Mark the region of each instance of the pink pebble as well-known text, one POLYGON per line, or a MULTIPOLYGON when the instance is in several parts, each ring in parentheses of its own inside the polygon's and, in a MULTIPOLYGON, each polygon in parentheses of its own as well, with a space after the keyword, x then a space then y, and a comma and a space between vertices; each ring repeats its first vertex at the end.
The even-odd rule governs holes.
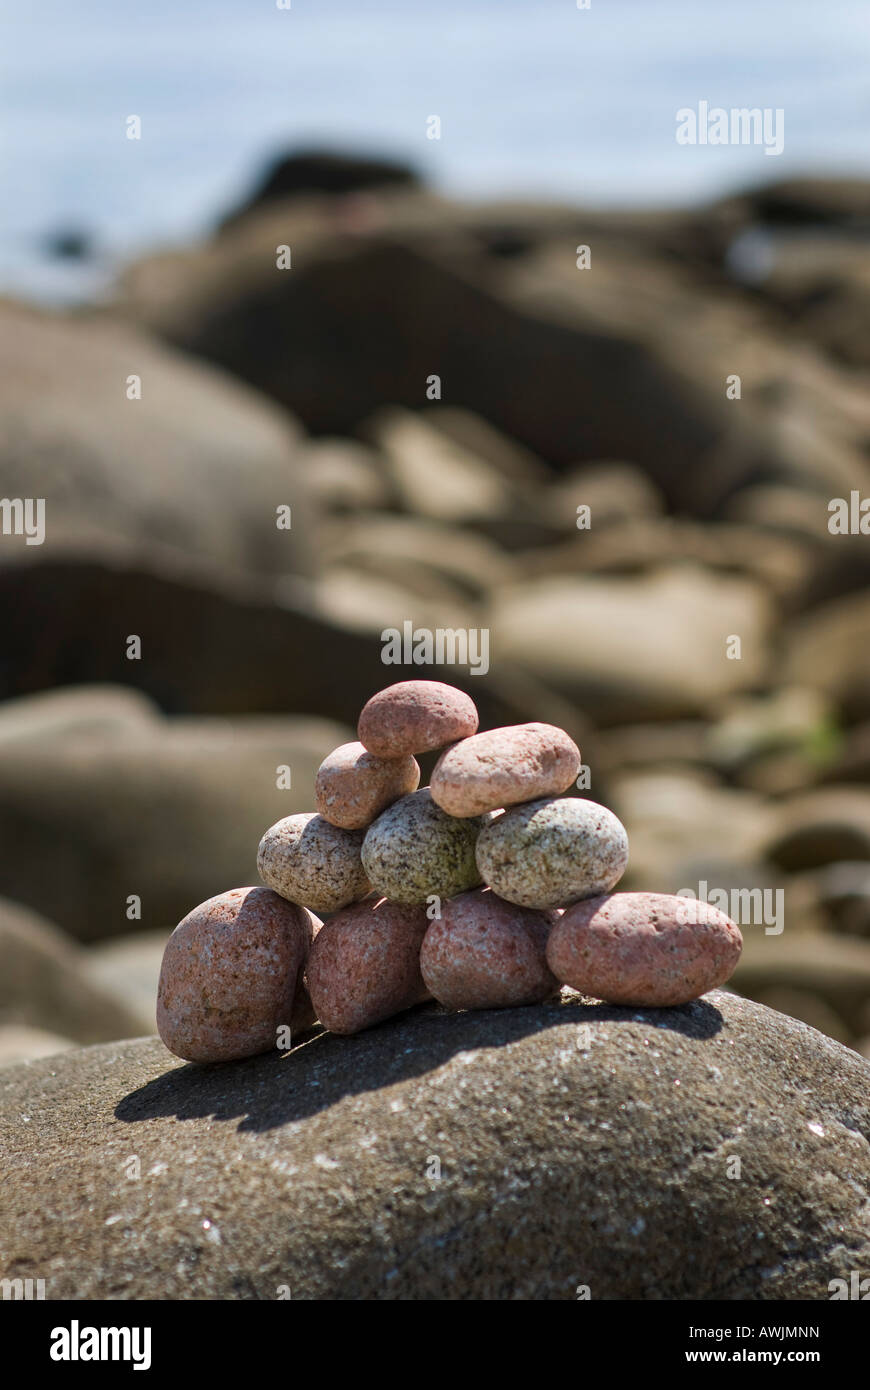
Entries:
POLYGON ((214 1062, 256 1055, 276 1046, 280 1026, 293 1028, 295 1007, 304 1007, 297 990, 315 926, 307 912, 262 886, 234 889, 203 902, 180 922, 167 943, 163 958, 158 989, 157 1022, 159 1035, 168 1049, 187 1061, 214 1062))
POLYGON ((538 1003, 558 992, 559 984, 546 963, 546 947, 553 919, 551 914, 517 906, 500 899, 490 889, 475 889, 443 902, 441 919, 432 921, 424 939, 420 960, 423 977, 430 992, 443 1005, 452 1009, 500 1008, 538 1003))
POLYGON ((358 724, 358 738, 368 751, 382 758, 396 758, 432 750, 474 734, 479 722, 477 710, 471 698, 461 690, 440 682, 428 680, 411 680, 392 685, 374 695, 363 708, 358 724))
POLYGON ((534 722, 494 729, 469 737, 444 751, 432 772, 430 788, 433 799, 447 814, 463 818, 541 798, 560 795, 574 784, 582 765, 580 751, 568 734, 553 725, 534 722))
POLYGON ((552 928, 547 949, 548 965, 559 980, 586 995, 615 1004, 664 1007, 683 1004, 726 982, 736 967, 743 946, 740 928, 712 904, 669 895, 641 892, 623 892, 582 900, 567 909, 552 928))
POLYGON ((334 826, 351 830, 365 828, 388 806, 400 797, 416 790, 420 780, 420 769, 414 757, 380 758, 371 753, 358 741, 341 745, 329 754, 319 768, 315 782, 315 805, 320 816, 334 826))
POLYGON ((341 1034, 353 1034, 429 998, 419 965, 420 948, 429 923, 424 907, 402 905, 383 899, 371 898, 341 910, 324 923, 312 946, 306 971, 309 992, 319 1020, 330 1031, 341 1034))

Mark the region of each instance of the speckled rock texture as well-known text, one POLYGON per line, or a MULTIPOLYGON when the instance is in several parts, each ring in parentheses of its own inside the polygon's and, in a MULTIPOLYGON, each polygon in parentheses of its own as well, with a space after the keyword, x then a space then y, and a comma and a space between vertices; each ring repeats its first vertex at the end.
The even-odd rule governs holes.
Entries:
POLYGON ((162 1040, 173 1053, 189 1061, 211 1062, 248 1057, 276 1046, 279 1026, 293 1027, 294 1005, 304 1014, 305 1000, 296 994, 314 929, 310 914, 267 889, 247 887, 229 891, 200 904, 179 923, 165 947, 158 988, 157 1025, 162 1040))
POLYGON ((829 1299, 828 1282, 870 1268, 870 1066, 861 1057, 799 1022, 723 991, 680 1009, 647 1011, 564 1002, 513 1010, 444 1014, 429 1004, 349 1040, 323 1032, 290 1051, 206 1069, 178 1063, 156 1039, 102 1045, 8 1069, 0 1075, 0 1152, 4 1156, 0 1240, 5 1275, 46 1279, 46 1299, 261 1299, 378 1300, 576 1300, 583 1285, 594 1299, 829 1299), (139 1159, 141 1179, 128 1178, 130 1155, 139 1159))
POLYGON ((307 907, 317 913, 333 912, 350 903, 365 898, 371 889, 360 859, 363 832, 345 830, 334 826, 314 812, 285 817, 267 830, 258 847, 257 868, 264 883, 287 900, 307 907))
POLYGON ((610 810, 592 800, 573 798, 541 799, 511 808, 485 826, 477 842, 476 858, 482 878, 500 896, 519 905, 538 908, 553 908, 610 891, 620 879, 628 862, 628 838, 624 826, 610 810))
POLYGON ((440 919, 430 922, 420 954, 420 965, 426 985, 438 1002, 451 1009, 498 1008, 538 1003, 558 992, 560 985, 546 963, 546 945, 555 916, 509 904, 486 888, 463 893, 443 903, 440 919))
POLYGON ((447 898, 478 885, 482 879, 475 860, 475 846, 481 830, 488 818, 458 820, 447 815, 434 802, 427 787, 401 798, 379 816, 366 833, 362 848, 362 861, 365 873, 376 891, 397 903, 424 904, 432 896, 447 898))
POLYGON ((580 750, 568 734, 551 724, 529 723, 490 730, 458 742, 441 755, 429 779, 432 797, 443 810, 456 817, 471 816, 543 797, 559 795, 569 789, 575 781, 581 768, 580 750))
POLYGON ((333 825, 350 830, 366 828, 379 813, 399 797, 416 790, 420 780, 420 767, 412 756, 387 759, 377 757, 367 751, 360 742, 350 742, 342 745, 329 754, 318 770, 315 781, 315 804, 318 813, 333 825))
POLYGON ((323 1026, 338 1034, 354 1034, 431 997, 420 972, 420 950, 429 922, 424 907, 404 906, 384 899, 371 899, 339 911, 323 926, 311 951, 306 974, 312 1005, 323 1026))
POLYGON ((369 751, 382 758, 394 758, 433 750, 475 733, 479 722, 477 710, 473 701, 465 692, 441 682, 426 680, 410 680, 392 685, 374 695, 362 709, 358 726, 358 738, 369 751))
POLYGON ((638 892, 608 894, 572 905, 555 923, 547 949, 547 961, 559 980, 584 994, 616 1004, 647 1006, 671 1006, 683 1004, 726 982, 736 968, 742 949, 742 936, 739 927, 711 903, 662 894, 638 892))

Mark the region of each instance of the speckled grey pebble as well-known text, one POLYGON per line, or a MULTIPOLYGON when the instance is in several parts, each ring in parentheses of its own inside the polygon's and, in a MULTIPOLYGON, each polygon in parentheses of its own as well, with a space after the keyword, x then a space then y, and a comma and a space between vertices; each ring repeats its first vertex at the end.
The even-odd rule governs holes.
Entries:
POLYGON ((334 826, 315 813, 302 813, 282 819, 267 830, 260 843, 257 862, 260 875, 264 883, 287 900, 309 908, 318 913, 335 911, 350 903, 364 898, 371 890, 360 858, 363 830, 346 830, 334 826))
POLYGON ((624 826, 610 810, 592 800, 575 798, 542 798, 509 809, 485 827, 477 842, 476 860, 484 881, 502 898, 525 907, 553 908, 610 891, 620 879, 628 862, 628 838, 624 826))
POLYGON ((478 885, 481 880, 475 860, 475 845, 482 826, 490 821, 487 816, 459 820, 448 815, 435 804, 428 789, 421 789, 398 800, 376 819, 366 833, 362 848, 362 862, 367 876, 374 888, 392 901, 407 904, 423 904, 431 896, 446 898, 478 885))

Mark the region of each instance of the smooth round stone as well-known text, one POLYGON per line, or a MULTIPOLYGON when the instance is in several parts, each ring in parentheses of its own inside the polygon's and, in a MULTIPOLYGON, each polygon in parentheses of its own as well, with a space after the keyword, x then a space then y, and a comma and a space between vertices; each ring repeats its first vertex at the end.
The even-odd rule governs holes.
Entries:
POLYGON ((257 866, 264 883, 289 901, 303 905, 317 912, 332 912, 367 895, 371 890, 360 859, 363 832, 345 830, 333 825, 316 813, 302 813, 282 819, 268 829, 259 844, 257 866))
POLYGON ((742 936, 738 926, 710 903, 669 895, 640 892, 628 892, 607 895, 574 904, 561 916, 551 932, 547 950, 548 963, 559 980, 584 994, 615 1004, 664 1007, 684 1004, 726 982, 736 967, 742 948, 742 936))
POLYGON ((431 896, 451 897, 481 883, 475 857, 475 846, 485 818, 458 820, 449 816, 434 803, 428 789, 421 789, 398 800, 378 817, 366 832, 361 852, 364 871, 375 890, 394 902, 406 904, 424 904, 431 896))
POLYGON ((430 998, 420 970, 420 949, 429 921, 424 908, 402 905, 382 899, 372 899, 343 909, 324 924, 313 944, 307 966, 308 989, 319 1020, 330 1031, 341 1034, 354 1034, 430 998))
POLYGON ((610 891, 620 879, 628 862, 628 838, 624 827, 613 813, 599 803, 581 798, 541 799, 511 808, 485 826, 478 839, 476 857, 482 879, 502 898, 528 908, 555 908, 610 891))
POLYGON ((187 1061, 214 1062, 254 1056, 276 1046, 278 1027, 287 1026, 293 1031, 299 983, 313 933, 313 923, 305 910, 264 887, 247 887, 228 891, 199 905, 178 924, 165 947, 158 986, 157 1025, 161 1039, 170 1051, 187 1061))
POLYGON ((557 993, 560 985, 546 963, 546 947, 552 924, 552 915, 505 902, 488 889, 479 889, 458 895, 442 904, 441 918, 431 921, 422 945, 420 961, 423 978, 431 994, 444 1006, 453 1009, 500 1008, 536 1004, 557 993))
POLYGON ((350 742, 337 747, 321 764, 315 778, 315 803, 318 813, 332 825, 350 830, 366 828, 379 813, 399 797, 417 790, 420 779, 420 768, 413 756, 386 759, 374 756, 360 742, 350 742))
POLYGON ((465 739, 444 751, 432 772, 430 788, 434 800, 446 812, 456 817, 468 817, 499 808, 563 793, 575 782, 582 765, 580 750, 566 732, 552 725, 536 722, 490 730, 465 739))
POLYGON ((475 733, 479 722, 478 712, 471 698, 461 690, 441 682, 426 680, 411 680, 392 685, 374 695, 363 708, 358 725, 358 737, 368 751, 381 758, 395 758, 433 750, 475 733))

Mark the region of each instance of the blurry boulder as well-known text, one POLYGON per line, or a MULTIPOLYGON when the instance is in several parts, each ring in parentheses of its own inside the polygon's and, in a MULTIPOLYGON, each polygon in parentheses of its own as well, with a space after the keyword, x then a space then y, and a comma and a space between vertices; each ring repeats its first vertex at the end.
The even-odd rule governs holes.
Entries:
POLYGON ((364 516, 335 523, 323 532, 321 554, 326 568, 339 565, 390 580, 425 598, 447 602, 479 603, 514 577, 512 559, 494 544, 468 530, 419 519, 370 513, 364 516))
POLYGON ((567 532, 578 530, 578 507, 589 507, 589 534, 596 533, 600 528, 639 517, 647 518, 660 516, 664 509, 664 499, 650 478, 643 471, 631 464, 615 461, 605 461, 581 465, 567 472, 549 487, 545 499, 546 512, 552 521, 567 532))
POLYGON ((823 605, 793 623, 787 631, 782 678, 788 682, 810 686, 823 692, 835 702, 848 720, 858 721, 870 717, 870 663, 866 657, 870 645, 870 592, 850 595, 823 605))
POLYGON ((559 538, 558 543, 524 551, 519 561, 522 571, 530 577, 551 574, 608 574, 639 575, 667 564, 693 563, 717 574, 743 576, 759 583, 778 603, 790 608, 804 588, 811 569, 813 555, 806 546, 789 537, 764 535, 754 528, 721 524, 704 524, 682 518, 637 516, 621 518, 613 516, 609 524, 575 532, 571 539, 559 538))
POLYGON ((80 734, 135 732, 144 723, 151 723, 160 716, 156 705, 143 693, 130 687, 105 685, 54 688, 34 695, 0 702, 0 751, 8 744, 25 740, 60 739, 75 740, 80 734))
POLYGON ((515 440, 496 429, 479 415, 469 410, 443 404, 432 404, 423 411, 424 421, 450 440, 461 450, 483 461, 504 478, 523 488, 537 487, 553 480, 553 472, 543 461, 515 440))
POLYGON ((799 755, 805 770, 804 781, 811 781, 815 770, 822 767, 836 755, 838 740, 834 712, 830 702, 821 692, 805 687, 785 686, 763 695, 736 695, 726 700, 709 732, 706 750, 711 761, 722 773, 738 774, 759 759, 771 754, 784 752, 799 755))
POLYGON ((816 868, 843 860, 870 860, 870 790, 865 791, 853 786, 827 786, 786 799, 777 809, 777 827, 766 847, 767 856, 786 870, 797 871, 816 868))
POLYGON ((75 1048, 77 1044, 74 1040, 40 1029, 18 1024, 0 1024, 0 1067, 7 1067, 55 1055, 75 1048))
POLYGON ((870 783, 870 722, 865 722, 841 731, 831 759, 818 773, 818 781, 825 783, 847 783, 851 782, 870 783))
POLYGON ((613 808, 630 830, 629 874, 632 885, 653 891, 676 892, 681 888, 698 888, 691 882, 673 882, 686 860, 713 856, 746 862, 757 858, 775 820, 774 814, 762 798, 745 790, 722 787, 708 774, 664 767, 651 770, 615 773, 608 780, 608 791, 613 808))
POLYGON ((814 177, 784 179, 765 184, 742 195, 743 201, 754 216, 767 224, 798 226, 803 225, 853 227, 870 233, 870 181, 859 179, 814 177))
MULTIPOLYGON (((641 296, 621 260, 592 306, 594 289, 575 267, 574 232, 533 258, 493 259, 470 233, 468 210, 411 195, 380 209, 372 227, 357 229, 322 211, 264 208, 205 248, 153 257, 130 269, 119 289, 119 305, 174 344, 229 369, 293 410, 314 433, 348 434, 385 404, 423 409, 429 377, 440 375, 451 406, 473 411, 535 456, 560 469, 608 457, 630 459, 653 479, 675 507, 708 514, 730 491, 765 469, 789 468, 748 401, 735 411, 717 377, 697 361, 699 347, 673 330, 666 348, 663 329, 674 317, 674 271, 664 260, 640 268, 651 293, 641 296), (276 245, 292 247, 292 271, 276 269, 276 245)), ((699 310, 696 336, 701 351, 711 338, 706 314, 699 310)), ((702 299, 688 286, 681 297, 700 306, 702 299)))
POLYGON ((819 869, 814 876, 820 903, 827 914, 831 929, 842 934, 870 938, 870 860, 858 861, 838 861, 819 869))
POLYGON ((327 514, 352 514, 385 509, 392 502, 392 491, 386 477, 383 462, 373 450, 356 440, 324 439, 309 442, 305 452, 304 459, 309 487, 322 511, 327 514))
POLYGON ((686 563, 634 578, 585 576, 544 578, 505 590, 493 606, 493 642, 501 657, 519 662, 579 704, 593 719, 603 724, 694 716, 726 693, 755 686, 764 678, 771 613, 765 594, 745 579, 722 577, 686 563), (728 657, 728 649, 741 657, 728 657))
POLYGON ((156 1032, 156 1004, 158 983, 164 950, 170 933, 166 929, 155 931, 136 931, 127 936, 93 944, 83 953, 90 978, 117 998, 123 1000, 128 1009, 141 1021, 139 1031, 150 1033, 156 1032))
POLYGON ((126 542, 159 558, 166 553, 212 561, 230 573, 311 572, 314 552, 313 514, 302 469, 299 431, 283 412, 225 375, 184 358, 129 326, 104 317, 59 316, 7 301, 0 304, 0 493, 7 498, 44 499, 44 542, 31 545, 24 535, 3 540, 3 562, 25 552, 29 562, 47 563, 70 551, 100 554, 106 544, 126 542), (292 529, 277 529, 278 509, 290 506, 292 529))
POLYGON ((458 443, 430 423, 427 416, 388 406, 364 423, 362 430, 383 455, 394 490, 403 509, 416 516, 440 522, 460 523, 513 514, 519 518, 524 511, 535 506, 530 493, 514 483, 489 462, 458 443))
MULTIPOLYGON (((0 1025, 40 1029, 80 1043, 92 1043, 136 1035, 143 1031, 141 1015, 111 988, 90 977, 85 954, 46 920, 16 903, 0 898, 0 1025)), ((50 854, 43 848, 42 854, 34 853, 31 871, 35 878, 49 876, 53 870, 50 854)))
POLYGON ((829 933, 791 932, 787 924, 781 936, 766 936, 761 933, 744 934, 744 950, 730 985, 747 997, 756 999, 772 990, 795 990, 818 997, 844 1024, 854 1038, 866 1031, 866 1013, 870 996, 870 941, 851 939, 829 933))
POLYGON ((397 186, 404 188, 418 186, 418 176, 409 166, 381 158, 344 154, 325 149, 305 149, 277 159, 265 173, 259 185, 245 201, 224 218, 222 225, 224 231, 263 205, 301 196, 312 195, 342 196, 366 190, 397 186))
MULTIPOLYGON (((414 617, 413 595, 394 585, 376 595, 345 574, 318 585, 291 576, 271 583, 229 578, 219 571, 167 563, 157 575, 136 556, 122 550, 112 563, 71 558, 57 564, 23 562, 0 569, 0 611, 4 616, 4 640, 0 656, 0 694, 11 696, 82 681, 137 685, 169 712, 219 714, 250 713, 317 714, 355 726, 361 706, 386 683, 421 675, 421 667, 384 666, 381 635, 385 615, 399 625, 414 617), (125 633, 142 637, 142 660, 128 660, 125 633)), ((477 702, 484 728, 536 719, 578 728, 583 723, 574 707, 523 667, 499 656, 486 676, 471 674, 468 667, 452 666, 428 673, 467 690, 477 702)), ((435 626, 447 626, 448 612, 428 606, 428 617, 435 626)))
POLYGON ((81 941, 172 926, 197 903, 231 887, 257 882, 256 849, 264 830, 280 817, 312 808, 314 773, 327 752, 350 737, 349 729, 317 719, 266 719, 252 716, 229 720, 187 718, 156 721, 119 731, 80 732, 74 739, 51 737, 6 744, 0 764, 0 840, 5 848, 0 867, 0 892, 45 914, 81 941))

